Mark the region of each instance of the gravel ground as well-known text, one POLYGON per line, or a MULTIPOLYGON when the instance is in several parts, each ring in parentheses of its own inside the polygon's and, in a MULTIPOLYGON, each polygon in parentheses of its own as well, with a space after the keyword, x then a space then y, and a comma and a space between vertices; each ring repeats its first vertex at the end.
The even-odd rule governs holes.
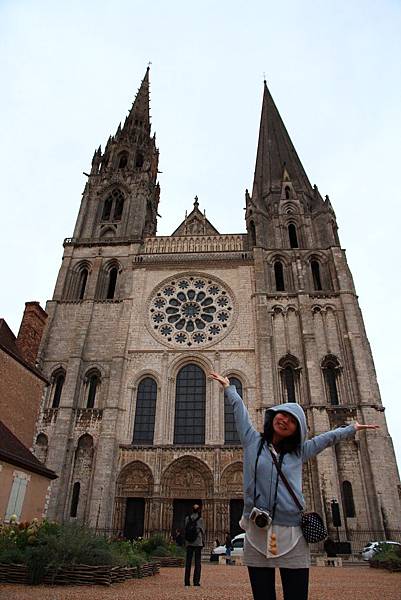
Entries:
MULTIPOLYGON (((183 569, 171 568, 163 568, 160 574, 153 577, 130 581, 108 587, 98 586, 63 587, 7 585, 0 585, 0 600, 7 600, 173 600, 253 600, 245 567, 230 567, 223 565, 204 565, 202 567, 202 576, 201 587, 184 588, 183 583, 183 569)), ((309 600, 401 600, 401 574, 363 567, 330 568, 324 567, 313 567, 311 573, 309 600)), ((281 587, 277 583, 277 600, 282 600, 281 587)))

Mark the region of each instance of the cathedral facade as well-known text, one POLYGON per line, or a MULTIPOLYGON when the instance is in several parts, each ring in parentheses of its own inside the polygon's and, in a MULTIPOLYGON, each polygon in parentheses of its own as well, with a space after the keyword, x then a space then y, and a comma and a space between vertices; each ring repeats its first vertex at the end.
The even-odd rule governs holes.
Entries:
POLYGON ((209 542, 229 531, 237 534, 242 505, 242 454, 230 406, 226 405, 220 386, 207 377, 212 369, 230 378, 240 392, 256 427, 261 429, 266 408, 286 401, 299 402, 306 412, 310 436, 353 421, 378 422, 381 428, 325 451, 304 467, 304 492, 308 508, 322 513, 329 527, 333 528, 333 503, 338 505, 344 539, 351 539, 354 531, 370 529, 386 534, 399 526, 401 515, 397 466, 384 416, 372 356, 350 270, 339 242, 335 213, 328 197, 322 198, 316 186, 311 185, 265 83, 253 190, 246 194, 245 233, 221 235, 200 209, 197 197, 190 213, 170 236, 156 236, 160 189, 157 180, 159 153, 151 133, 149 110, 149 73, 148 69, 125 123, 95 152, 72 238, 64 240, 64 254, 52 301, 47 302, 48 322, 41 348, 40 366, 50 383, 37 426, 37 455, 60 476, 53 484, 48 517, 62 521, 75 520, 133 538, 160 531, 167 535, 183 524, 183 516, 194 501, 201 503, 209 542))

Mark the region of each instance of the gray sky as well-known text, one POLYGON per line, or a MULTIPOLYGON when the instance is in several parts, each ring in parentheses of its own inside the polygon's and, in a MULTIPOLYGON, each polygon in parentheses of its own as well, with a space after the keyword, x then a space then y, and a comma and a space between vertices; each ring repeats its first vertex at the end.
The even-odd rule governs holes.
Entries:
POLYGON ((329 194, 337 216, 341 244, 347 251, 374 357, 390 432, 401 464, 401 414, 399 383, 401 325, 400 296, 400 196, 398 180, 401 138, 401 4, 399 0, 351 0, 345 3, 333 0, 241 1, 116 0, 110 1, 0 0, 0 126, 1 135, 0 162, 2 172, 0 258, 2 289, 0 311, 16 334, 26 300, 45 301, 51 297, 61 260, 63 239, 72 235, 87 172, 95 148, 107 140, 127 114, 147 65, 151 61, 151 103, 153 127, 160 150, 161 192, 159 234, 169 234, 178 226, 196 194, 210 221, 223 233, 244 231, 244 189, 252 186, 262 95, 262 83, 264 75, 311 182, 317 184, 322 195, 329 194))

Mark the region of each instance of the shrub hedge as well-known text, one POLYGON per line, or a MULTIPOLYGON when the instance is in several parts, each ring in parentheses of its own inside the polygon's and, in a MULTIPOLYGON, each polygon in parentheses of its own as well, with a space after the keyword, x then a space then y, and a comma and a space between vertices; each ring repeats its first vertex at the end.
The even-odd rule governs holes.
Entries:
POLYGON ((383 543, 378 549, 370 561, 370 566, 378 568, 383 568, 392 571, 401 571, 401 547, 396 545, 383 543))
POLYGON ((25 564, 28 568, 30 583, 35 584, 42 582, 48 572, 62 567, 81 564, 90 566, 102 565, 136 567, 143 565, 152 556, 182 556, 185 552, 174 544, 166 542, 162 536, 156 535, 148 539, 136 541, 122 540, 113 540, 97 534, 90 529, 77 523, 60 524, 44 521, 40 522, 36 519, 30 522, 18 523, 16 519, 12 518, 9 524, 0 524, 0 564, 25 564))

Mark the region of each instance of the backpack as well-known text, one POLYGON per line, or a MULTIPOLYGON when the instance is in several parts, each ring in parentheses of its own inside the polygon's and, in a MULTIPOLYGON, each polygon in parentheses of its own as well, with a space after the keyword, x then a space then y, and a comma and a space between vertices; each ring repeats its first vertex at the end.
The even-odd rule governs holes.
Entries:
POLYGON ((199 516, 195 519, 193 519, 189 515, 188 518, 187 522, 185 526, 185 540, 190 543, 195 541, 198 535, 198 528, 197 523, 200 517, 199 516))

